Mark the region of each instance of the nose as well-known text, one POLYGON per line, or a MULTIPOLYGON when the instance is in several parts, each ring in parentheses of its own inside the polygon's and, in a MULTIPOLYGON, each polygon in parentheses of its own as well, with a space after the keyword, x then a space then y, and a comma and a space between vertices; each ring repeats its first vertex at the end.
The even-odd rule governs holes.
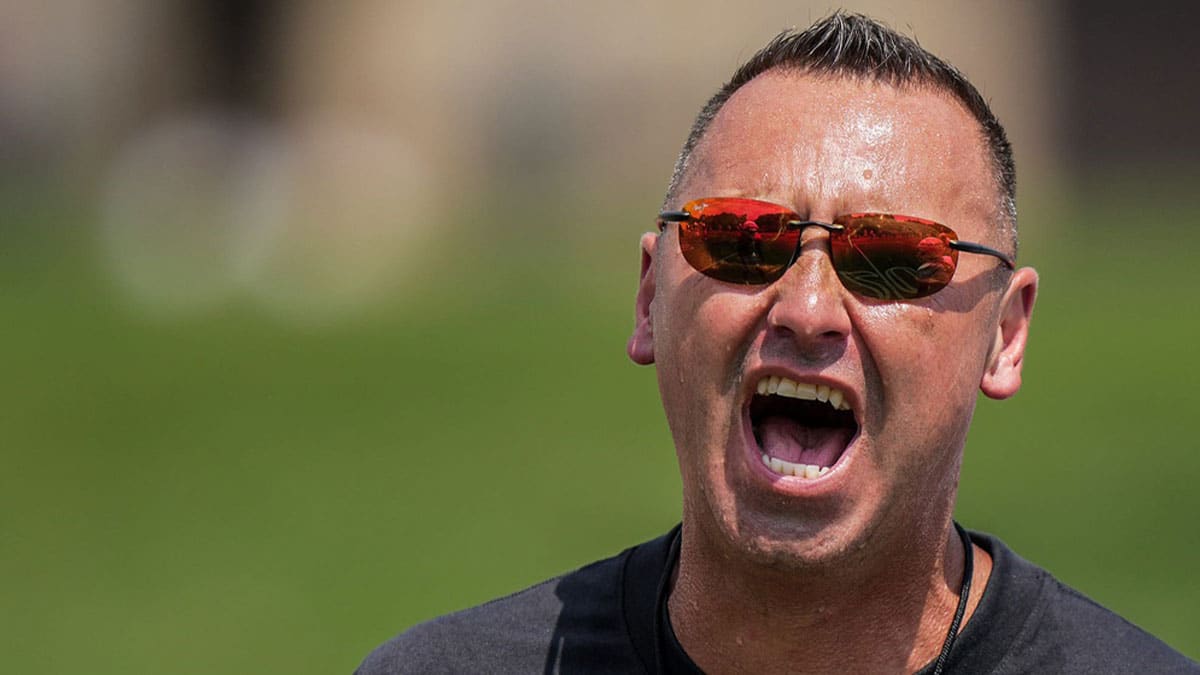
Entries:
POLYGON ((851 331, 851 324, 845 301, 846 294, 832 266, 829 252, 828 233, 818 227, 807 227, 802 234, 798 258, 786 274, 769 288, 771 305, 767 315, 767 323, 772 333, 791 340, 804 359, 816 362, 836 358, 844 347, 851 331))

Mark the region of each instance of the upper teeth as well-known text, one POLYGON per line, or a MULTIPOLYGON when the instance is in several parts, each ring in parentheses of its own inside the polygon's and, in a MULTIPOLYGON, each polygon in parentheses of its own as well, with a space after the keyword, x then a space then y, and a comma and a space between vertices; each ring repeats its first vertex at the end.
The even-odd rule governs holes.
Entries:
POLYGON ((837 410, 850 410, 850 406, 845 402, 846 396, 842 390, 825 385, 797 382, 788 378, 773 375, 761 379, 757 386, 757 392, 762 395, 776 395, 799 399, 827 402, 837 410))

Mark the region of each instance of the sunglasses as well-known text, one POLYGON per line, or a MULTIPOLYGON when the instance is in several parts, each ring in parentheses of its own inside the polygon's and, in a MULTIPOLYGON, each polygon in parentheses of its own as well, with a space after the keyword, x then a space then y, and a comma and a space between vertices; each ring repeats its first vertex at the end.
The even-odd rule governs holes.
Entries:
POLYGON ((658 215, 658 228, 664 231, 668 222, 679 222, 679 242, 683 256, 692 267, 706 276, 725 282, 744 285, 767 285, 781 278, 800 255, 801 231, 813 225, 829 231, 831 264, 842 284, 851 292, 864 297, 885 300, 906 300, 932 295, 948 285, 956 270, 959 251, 997 257, 1009 270, 1016 268, 1013 259, 1005 253, 982 245, 958 240, 955 231, 941 224, 916 217, 877 213, 857 213, 838 216, 832 224, 803 219, 786 207, 763 201, 741 198, 703 198, 686 203, 680 211, 666 211, 658 215))

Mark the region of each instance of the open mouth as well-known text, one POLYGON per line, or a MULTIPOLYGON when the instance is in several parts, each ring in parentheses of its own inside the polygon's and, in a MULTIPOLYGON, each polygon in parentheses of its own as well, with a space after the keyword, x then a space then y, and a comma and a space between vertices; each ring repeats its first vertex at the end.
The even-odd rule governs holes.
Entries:
POLYGON ((842 390, 823 385, 798 382, 778 376, 769 376, 759 381, 756 394, 750 402, 750 418, 754 436, 758 443, 764 465, 777 474, 812 479, 825 474, 837 463, 858 431, 858 424, 842 390))

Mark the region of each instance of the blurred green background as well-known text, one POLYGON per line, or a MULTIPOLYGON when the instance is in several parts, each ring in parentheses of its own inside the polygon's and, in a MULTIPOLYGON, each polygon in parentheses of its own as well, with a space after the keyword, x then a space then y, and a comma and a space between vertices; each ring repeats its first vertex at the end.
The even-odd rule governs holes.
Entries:
MULTIPOLYGON (((228 73, 216 85, 158 92, 158 104, 112 114, 100 129, 30 114, 39 106, 7 105, 2 136, 15 151, 0 164, 0 316, 4 319, 0 398, 0 658, 6 671, 38 673, 349 673, 371 648, 413 623, 511 591, 662 533, 679 518, 679 483, 651 369, 635 367, 624 356, 638 265, 637 237, 648 225, 689 118, 728 70, 782 26, 806 22, 827 8, 765 5, 761 17, 737 23, 716 3, 689 17, 688 27, 731 25, 710 54, 680 59, 675 47, 654 46, 635 59, 626 53, 655 35, 662 10, 632 9, 618 20, 566 9, 543 19, 552 34, 591 35, 579 49, 620 52, 625 79, 590 75, 583 57, 522 80, 507 69, 475 118, 410 91, 479 93, 473 86, 412 76, 391 104, 383 76, 342 53, 361 89, 346 93, 339 75, 314 88, 344 106, 389 111, 428 106, 402 135, 422 173, 340 149, 374 145, 353 134, 333 133, 333 161, 281 163, 287 170, 226 182, 229 167, 245 170, 238 133, 137 145, 160 120, 215 100, 268 126, 307 106, 308 94, 265 94, 228 73), (608 102, 614 89, 588 94, 562 81, 591 78, 650 96, 644 118, 608 102), (453 111, 446 128, 474 129, 474 141, 418 132, 440 112, 453 111), (247 182, 261 196, 253 219, 226 204, 247 182), (404 238, 361 232, 364 221, 409 228, 404 238), (313 207, 279 216, 279 194, 313 207), (249 221, 253 238, 224 224, 249 221), (282 191, 264 176, 295 180, 282 191)), ((1200 659, 1199 443, 1185 425, 1200 403, 1193 251, 1200 247, 1192 165, 1137 155, 1114 171, 1079 172, 1064 112, 1025 110, 1023 92, 998 76, 988 92, 1019 121, 1009 127, 1022 158, 1022 259, 1043 277, 1022 392, 1008 402, 981 401, 967 449, 958 516, 967 526, 995 533, 1022 554, 1192 657, 1200 659)), ((982 3, 934 24, 917 4, 885 17, 958 62, 963 33, 1010 11, 1007 3, 982 3)), ((267 156, 330 158, 324 140, 260 131, 248 135, 267 156)), ((376 33, 412 35, 412 20, 471 23, 462 12, 427 18, 434 5, 414 3, 376 33)), ((449 67, 485 83, 485 58, 469 50, 449 67)), ((238 54, 237 30, 219 40, 197 53, 238 54)), ((401 42, 368 63, 403 61, 414 43, 401 42)), ((1062 20, 1022 6, 1013 25, 1062 20)), ((216 26, 275 25, 230 12, 216 26)), ((538 6, 508 2, 517 24, 538 6)), ((323 21, 335 10, 306 4, 323 21)), ((1049 71, 1071 60, 1046 55, 1049 71)))
MULTIPOLYGON (((17 672, 347 672, 372 646, 414 622, 504 593, 663 532, 678 518, 678 483, 651 372, 626 362, 621 348, 630 324, 636 226, 620 224, 629 241, 543 265, 475 249, 468 269, 403 305, 390 305, 336 327, 300 332, 239 307, 172 324, 149 322, 118 308, 66 212, 43 203, 7 226, 6 237, 20 246, 0 254, 5 324, 2 499, 4 597, 0 625, 6 662, 17 672)), ((1078 234, 1025 251, 1044 279, 1022 393, 1009 402, 981 402, 967 451, 959 518, 970 526, 993 531, 1025 555, 1195 658, 1200 655, 1200 583, 1192 573, 1200 564, 1197 442, 1185 425, 1200 401, 1191 256, 1200 241, 1196 231, 1140 232, 1134 247, 1122 230, 1140 212, 1113 212, 1060 223, 1078 234)))

